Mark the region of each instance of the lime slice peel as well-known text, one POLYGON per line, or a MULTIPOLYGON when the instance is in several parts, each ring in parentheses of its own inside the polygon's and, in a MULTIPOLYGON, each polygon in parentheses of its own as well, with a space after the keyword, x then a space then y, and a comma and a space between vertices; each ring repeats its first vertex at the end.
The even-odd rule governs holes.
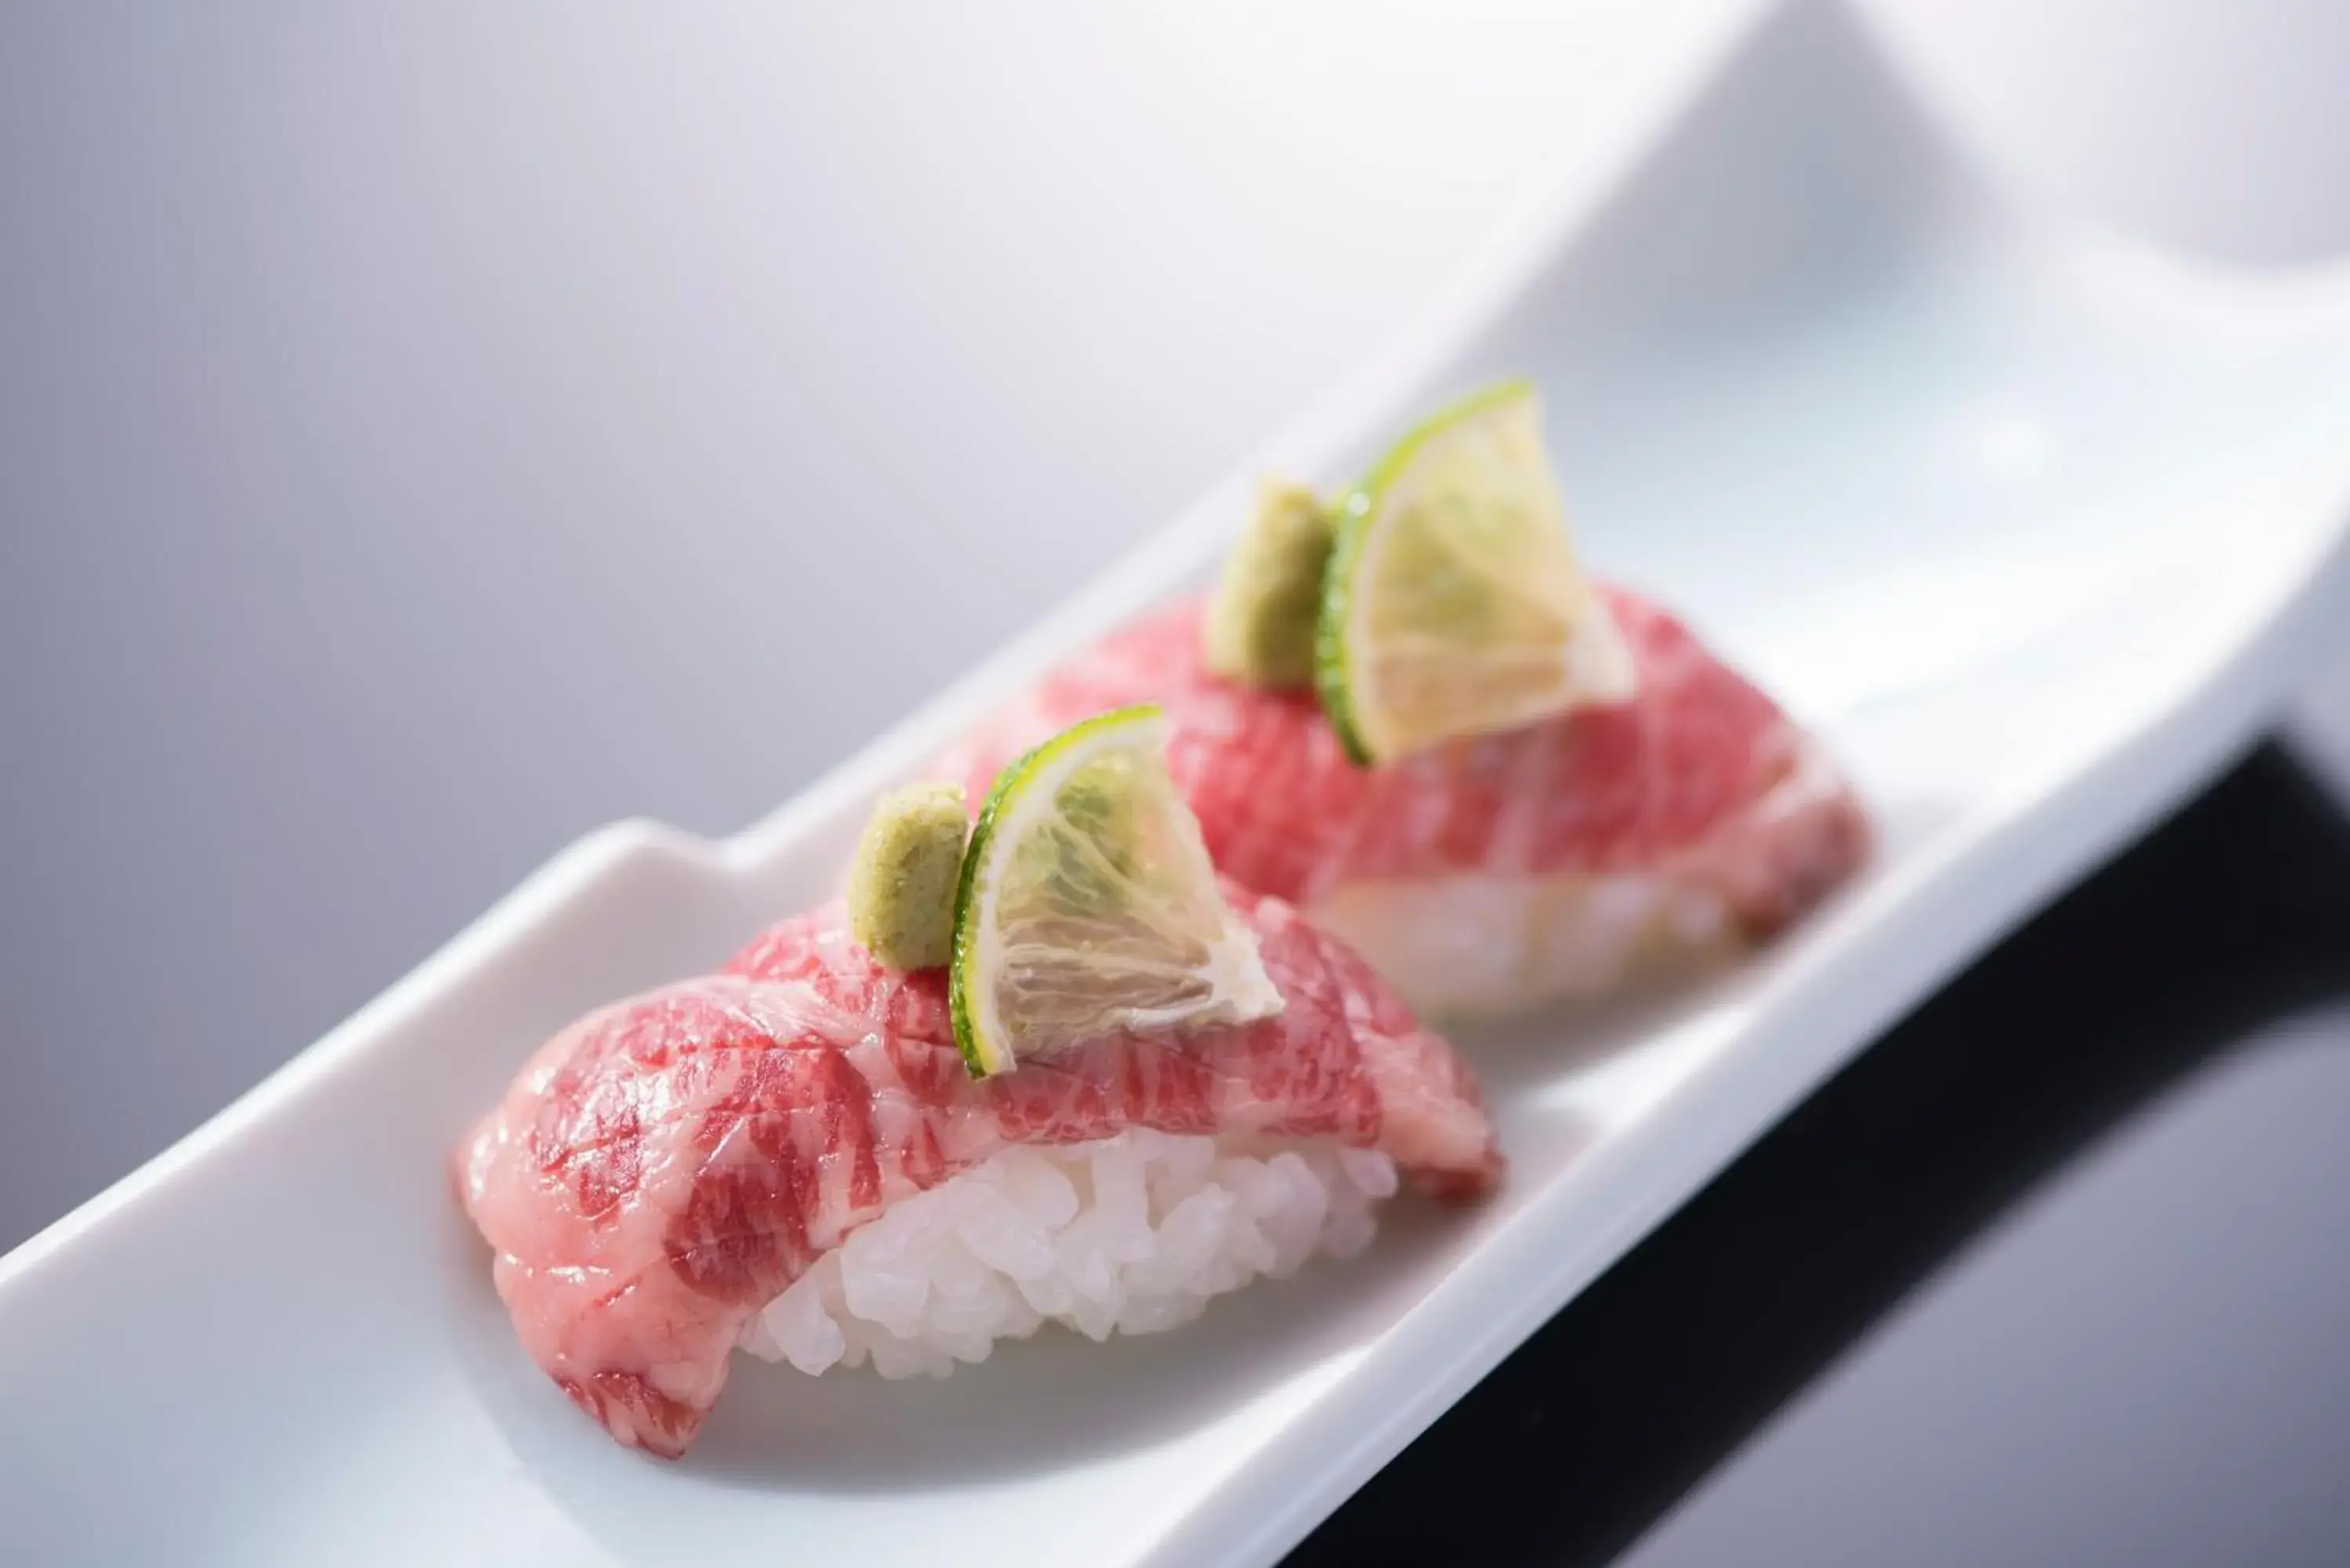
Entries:
POLYGON ((1634 687, 1634 665, 1605 605, 1576 565, 1556 483, 1543 449, 1539 402, 1532 383, 1519 379, 1488 388, 1440 409, 1401 438, 1341 501, 1315 632, 1315 688, 1347 756, 1367 766, 1459 737, 1506 730, 1591 703, 1622 701, 1634 687))
POLYGON ((1021 1057, 1043 1055, 1105 1032, 1250 1021, 1280 1012, 1283 999, 1263 968, 1253 933, 1224 903, 1197 824, 1164 766, 1165 721, 1157 707, 1120 709, 1084 722, 1024 755, 999 774, 966 849, 956 897, 949 1002, 955 1038, 974 1076, 1010 1071, 1021 1057))

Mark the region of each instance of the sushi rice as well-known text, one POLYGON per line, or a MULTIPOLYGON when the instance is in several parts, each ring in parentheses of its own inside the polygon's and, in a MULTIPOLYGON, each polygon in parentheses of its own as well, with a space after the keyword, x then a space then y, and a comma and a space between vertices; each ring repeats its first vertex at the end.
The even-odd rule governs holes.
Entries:
POLYGON ((1423 1012, 1455 1018, 1508 1018, 1561 1000, 1596 998, 1654 971, 1671 975, 1726 958, 1736 947, 1737 923, 1727 898, 1699 879, 1665 873, 1624 872, 1526 877, 1462 875, 1422 879, 1341 883, 1313 911, 1317 922, 1367 957, 1387 980, 1423 1012))
POLYGON ((1142 1334, 1173 1329, 1198 1318, 1210 1300, 1264 1276, 1287 1277, 1317 1253, 1341 1257, 1361 1251, 1376 1233, 1375 1205, 1397 1191, 1398 1171, 1387 1154, 1320 1141, 1281 1145, 1131 1128, 1107 1139, 1063 1147, 1015 1146, 936 1188, 906 1199, 849 1236, 747 1324, 740 1342, 748 1351, 811 1374, 868 1363, 885 1378, 948 1375, 957 1364, 984 1360, 997 1339, 1027 1337, 1050 1320, 1102 1341, 1114 1332, 1142 1334))

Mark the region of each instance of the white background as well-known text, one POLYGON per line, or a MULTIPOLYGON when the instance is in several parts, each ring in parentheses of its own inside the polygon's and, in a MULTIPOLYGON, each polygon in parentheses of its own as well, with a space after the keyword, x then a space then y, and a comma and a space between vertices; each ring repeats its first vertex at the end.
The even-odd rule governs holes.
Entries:
MULTIPOLYGON (((611 816, 643 813, 723 833, 765 811, 1118 554, 1351 363, 1504 213, 1722 15, 1727 0, 1534 5, 465 5, 234 4, 26 8, 0 32, 0 1247, 23 1236, 194 1124, 397 975, 564 841, 611 816)), ((2350 5, 1879 0, 1870 13, 1992 153, 2053 198, 2207 255, 2269 266, 2350 252, 2350 5)), ((2350 668, 2330 720, 2350 760, 2350 668)))

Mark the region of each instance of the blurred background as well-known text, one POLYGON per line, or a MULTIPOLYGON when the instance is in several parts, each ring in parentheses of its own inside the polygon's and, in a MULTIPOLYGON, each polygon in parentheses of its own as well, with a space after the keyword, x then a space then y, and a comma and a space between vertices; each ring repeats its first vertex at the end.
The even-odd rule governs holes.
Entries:
MULTIPOLYGON (((610 817, 644 813, 718 835, 770 809, 1132 545, 1359 358, 1528 194, 1690 62, 1741 7, 1714 0, 1553 5, 25 5, 0 22, 0 1250, 17 1241, 178 1137, 394 979, 562 844, 610 817)), ((1983 151, 2053 201, 2200 255, 2254 268, 2350 258, 2350 6, 2332 0, 1872 0, 1862 14, 1983 151)), ((2296 716, 2298 741, 2350 786, 2349 629, 2296 716)))

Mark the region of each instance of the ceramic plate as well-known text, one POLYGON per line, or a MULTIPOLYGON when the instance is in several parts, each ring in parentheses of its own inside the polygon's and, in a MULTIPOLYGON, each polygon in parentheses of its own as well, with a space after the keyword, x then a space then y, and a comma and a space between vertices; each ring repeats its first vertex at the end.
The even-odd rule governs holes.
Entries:
POLYGON ((1510 1349, 1889 1021, 2220 763, 2271 717, 2314 628, 2350 607, 2340 542, 2350 471, 2350 276, 2245 279, 2172 265, 2015 203, 1977 182, 1843 11, 1814 5, 1742 26, 1614 161, 1611 179, 1555 191, 1387 354, 1081 599, 795 805, 725 843, 627 823, 575 846, 392 990, 194 1136, 0 1263, 0 1539, 11 1562, 525 1564, 764 1561, 992 1565, 1270 1562, 1510 1349), (444 1152, 538 1039, 586 1006, 709 963, 831 882, 869 797, 1053 654, 1205 573, 1264 465, 1334 480, 1435 398, 1501 372, 1539 377, 1587 553, 1607 573, 1664 598, 1819 729, 1853 771, 1886 829, 1873 871, 1790 940, 1692 994, 1472 1033, 1513 1170, 1501 1199, 1466 1217, 1402 1209, 1369 1254, 1220 1303, 1191 1331, 1103 1346, 1049 1333, 936 1385, 744 1365, 690 1459, 667 1466, 620 1450, 578 1416, 519 1351, 446 1184, 444 1152))

